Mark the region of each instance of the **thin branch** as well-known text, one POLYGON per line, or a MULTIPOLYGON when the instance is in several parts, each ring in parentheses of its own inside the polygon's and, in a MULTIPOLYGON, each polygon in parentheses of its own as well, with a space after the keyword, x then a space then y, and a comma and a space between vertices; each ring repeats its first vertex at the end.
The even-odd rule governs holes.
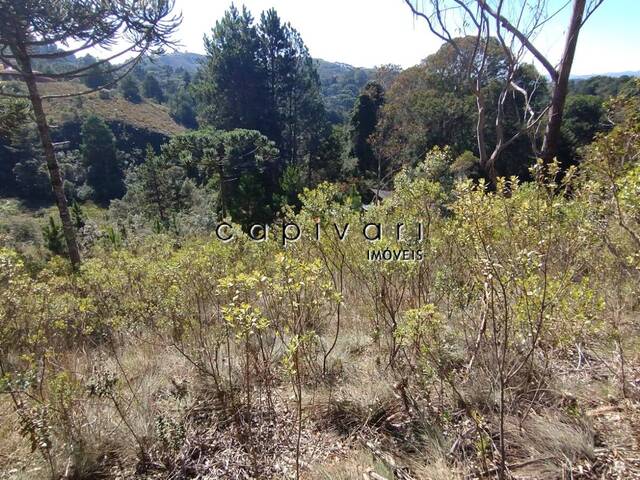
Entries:
POLYGON ((498 20, 502 26, 512 33, 531 53, 544 67, 555 82, 559 75, 555 67, 550 62, 530 41, 528 37, 513 25, 503 16, 494 10, 487 4, 486 0, 476 0, 482 9, 490 15, 498 20))

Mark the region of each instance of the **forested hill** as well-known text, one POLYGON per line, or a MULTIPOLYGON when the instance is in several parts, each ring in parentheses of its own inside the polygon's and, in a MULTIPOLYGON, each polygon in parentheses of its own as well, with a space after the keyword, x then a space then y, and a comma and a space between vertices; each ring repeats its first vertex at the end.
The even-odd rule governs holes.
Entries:
MULTIPOLYGON (((329 118, 334 123, 339 123, 345 120, 353 107, 355 99, 367 82, 374 79, 377 70, 373 68, 362 68, 339 62, 332 62, 321 59, 313 59, 321 82, 321 92, 329 118)), ((144 61, 138 71, 151 72, 162 81, 162 78, 175 75, 180 76, 186 72, 192 76, 196 74, 206 56, 190 52, 173 52, 144 61)))
POLYGON ((571 80, 584 80, 589 79, 595 77, 611 77, 615 78, 626 77, 640 77, 640 69, 635 71, 611 72, 596 74, 571 75, 571 80))
MULTIPOLYGON (((375 68, 363 68, 357 67, 341 62, 333 62, 320 59, 315 59, 316 67, 321 81, 323 85, 330 85, 338 83, 343 83, 356 84, 361 86, 374 76, 375 72, 375 68)), ((183 69, 191 73, 195 73, 198 69, 205 58, 205 55, 191 52, 173 52, 155 57, 153 60, 149 60, 147 64, 151 63, 161 67, 170 67, 173 69, 183 69)))
POLYGON ((315 59, 316 68, 320 79, 321 87, 321 93, 325 103, 325 107, 331 116, 331 120, 335 122, 344 120, 353 107, 354 101, 367 82, 375 78, 376 69, 370 68, 359 68, 348 64, 336 62, 331 62, 320 59, 315 59))
POLYGON ((206 57, 200 54, 189 52, 174 52, 155 57, 153 61, 156 65, 170 67, 173 69, 183 69, 191 73, 195 73, 199 68, 201 63, 206 57))
MULTIPOLYGON (((396 66, 387 66, 376 68, 357 67, 346 63, 329 61, 317 58, 313 60, 321 83, 321 93, 330 121, 337 124, 347 120, 351 112, 356 98, 368 82, 374 80, 384 83, 387 89, 390 83, 402 70, 396 66)), ((170 77, 178 77, 186 72, 190 76, 195 76, 206 55, 190 52, 173 52, 144 61, 139 70, 139 79, 143 79, 146 71, 156 75, 161 82, 167 84, 169 91, 174 88, 170 77)), ((620 87, 632 77, 640 77, 640 71, 579 75, 571 76, 571 89, 573 93, 593 95, 605 98, 617 95, 620 87)))
MULTIPOLYGON (((640 479, 640 83, 640 78, 626 75, 570 77, 581 27, 601 1, 566 1, 568 25, 561 39, 550 0, 521 0, 519 8, 493 9, 495 2, 395 1, 342 19, 359 18, 357 43, 345 41, 333 60, 349 49, 365 48, 353 63, 376 51, 382 25, 403 25, 396 12, 444 42, 414 66, 381 65, 365 68, 313 58, 300 32, 273 8, 260 12, 232 5, 218 18, 200 8, 203 31, 184 25, 173 1, 69 0, 54 2, 11 0, 0 9, 0 480, 243 479, 280 480, 411 480, 640 479), (185 29, 202 37, 202 53, 157 53, 185 40, 185 29), (552 54, 542 44, 550 34, 567 47, 552 54)), ((601 38, 629 59, 619 70, 636 69, 630 35, 616 25, 601 38)), ((398 45, 391 51, 397 62, 411 45, 398 45)))

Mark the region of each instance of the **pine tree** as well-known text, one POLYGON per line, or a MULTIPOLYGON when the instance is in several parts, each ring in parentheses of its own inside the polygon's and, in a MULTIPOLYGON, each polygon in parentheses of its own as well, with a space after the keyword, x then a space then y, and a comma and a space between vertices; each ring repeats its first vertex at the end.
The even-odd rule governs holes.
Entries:
POLYGON ((137 82, 131 77, 127 77, 127 78, 123 80, 120 86, 120 89, 124 98, 128 101, 135 103, 140 103, 142 100, 137 82))
POLYGON ((108 84, 114 80, 113 75, 110 71, 110 65, 97 65, 90 69, 85 78, 84 77, 84 82, 86 86, 92 89, 108 84))
POLYGON ((104 121, 92 115, 85 122, 82 127, 82 137, 83 141, 81 148, 84 163, 87 169, 87 183, 94 189, 94 200, 99 203, 105 204, 112 199, 121 197, 124 192, 123 175, 122 168, 118 159, 115 144, 115 139, 111 131, 104 121))
POLYGON ((319 78, 311 57, 299 33, 288 23, 283 23, 274 8, 262 13, 258 29, 260 44, 259 56, 264 67, 267 84, 268 111, 264 116, 270 120, 267 125, 268 131, 262 131, 276 142, 281 152, 281 156, 287 165, 302 166, 302 160, 314 154, 318 147, 314 140, 328 133, 325 123, 325 114, 320 92, 319 78))
POLYGON ((275 142, 281 156, 269 165, 261 181, 268 195, 275 198, 280 189, 280 177, 288 166, 295 166, 306 178, 308 183, 311 178, 311 166, 320 164, 324 138, 330 134, 320 93, 319 79, 312 59, 298 32, 289 23, 283 23, 274 9, 263 12, 259 23, 255 26, 251 15, 244 7, 241 12, 232 6, 215 26, 210 37, 206 38, 207 61, 195 86, 196 96, 200 106, 200 118, 206 124, 225 131, 238 128, 256 130, 275 142))
POLYGON ((72 214, 74 225, 76 229, 80 229, 84 227, 86 222, 85 221, 85 216, 84 212, 78 203, 75 200, 72 205, 72 214))
POLYGON ((147 73, 144 79, 143 84, 143 92, 145 97, 150 98, 155 100, 159 103, 163 102, 165 97, 161 86, 156 77, 149 73, 147 73))
POLYGON ((170 115, 174 120, 187 128, 194 129, 198 127, 195 102, 188 89, 184 88, 180 88, 176 94, 172 96, 169 102, 170 115))
POLYGON ((258 56, 259 40, 256 29, 253 25, 253 17, 244 6, 240 12, 233 4, 221 20, 217 21, 209 37, 205 37, 205 45, 208 60, 201 71, 201 79, 197 84, 195 90, 201 105, 200 115, 206 123, 217 129, 230 130, 235 128, 258 129, 263 125, 265 100, 265 75, 258 56))
POLYGON ((50 216, 48 225, 45 225, 42 230, 46 247, 55 255, 61 255, 65 253, 64 235, 60 226, 54 221, 53 217, 50 216))
POLYGON ((152 147, 147 147, 145 162, 135 169, 135 181, 138 185, 129 187, 134 189, 138 188, 142 193, 144 207, 148 216, 154 219, 165 228, 169 227, 171 218, 175 213, 185 209, 188 205, 188 200, 185 195, 185 183, 190 182, 183 167, 171 163, 168 155, 156 155, 152 147))
POLYGON ((369 140, 371 136, 375 131, 378 121, 380 109, 384 103, 384 91, 381 85, 375 82, 369 82, 365 87, 355 103, 350 123, 351 129, 351 155, 358 159, 358 168, 361 173, 377 171, 377 166, 374 154, 369 140))

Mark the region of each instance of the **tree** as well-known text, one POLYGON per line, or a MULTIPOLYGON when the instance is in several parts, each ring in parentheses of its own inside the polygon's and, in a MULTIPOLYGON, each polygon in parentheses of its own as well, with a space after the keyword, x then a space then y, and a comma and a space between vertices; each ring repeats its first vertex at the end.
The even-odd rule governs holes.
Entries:
POLYGON ((461 54, 460 40, 475 38, 475 46, 471 55, 460 55, 459 60, 467 73, 465 80, 473 87, 478 113, 476 132, 480 163, 491 182, 495 185, 496 177, 495 163, 507 146, 526 134, 534 135, 541 123, 546 125, 541 147, 534 137, 532 144, 540 157, 549 162, 556 156, 560 138, 563 112, 568 89, 568 83, 580 29, 593 12, 602 4, 603 0, 574 0, 565 39, 565 46, 557 66, 534 45, 534 39, 546 23, 560 11, 549 13, 549 0, 523 0, 514 8, 508 8, 504 0, 430 0, 423 10, 421 1, 405 0, 413 14, 425 20, 429 30, 461 54), (496 112, 493 148, 488 148, 485 129, 489 122, 486 115, 488 103, 481 87, 488 73, 487 54, 493 42, 497 42, 506 55, 506 62, 499 86, 500 93, 496 112), (541 109, 533 110, 529 101, 539 86, 534 83, 530 89, 516 83, 515 78, 525 60, 526 53, 534 57, 544 68, 551 79, 551 93, 548 103, 541 109), (514 133, 508 134, 504 131, 505 103, 511 96, 522 96, 524 108, 519 115, 521 125, 514 133), (452 32, 462 30, 466 37, 453 37, 452 32))
POLYGON ((127 195, 124 199, 137 204, 148 217, 158 221, 164 228, 168 227, 174 214, 183 210, 189 206, 188 196, 184 193, 189 190, 186 186, 189 181, 184 168, 176 164, 166 155, 156 155, 152 147, 148 146, 145 161, 131 172, 127 177, 127 195))
POLYGON ((200 72, 200 79, 194 87, 200 106, 200 115, 203 122, 217 129, 229 130, 234 128, 257 129, 261 127, 264 114, 265 96, 265 77, 258 58, 259 39, 256 29, 253 25, 253 17, 244 6, 241 12, 233 5, 225 13, 222 19, 217 21, 209 37, 205 36, 205 47, 207 54, 207 60, 200 72))
POLYGON ((279 153, 274 143, 257 131, 237 129, 227 132, 219 132, 214 149, 207 156, 205 163, 212 172, 216 172, 219 194, 220 211, 224 217, 228 214, 238 222, 246 224, 254 222, 270 220, 273 212, 272 200, 269 196, 269 181, 265 179, 264 174, 278 157, 279 153))
POLYGON ((120 89, 124 98, 128 101, 135 103, 140 103, 142 100, 139 89, 138 84, 133 78, 127 77, 122 81, 120 85, 120 89))
POLYGON ((412 166, 424 159, 426 154, 435 146, 450 146, 455 156, 466 150, 474 150, 475 141, 468 133, 474 129, 476 113, 475 100, 470 88, 460 89, 461 81, 456 74, 441 67, 445 65, 453 65, 456 60, 451 55, 445 44, 438 52, 424 60, 421 64, 407 69, 398 75, 385 95, 385 101, 380 110, 376 131, 369 140, 375 155, 376 173, 381 179, 388 178, 402 166, 412 166))
POLYGON ((81 130, 83 142, 81 146, 83 161, 87 169, 87 183, 93 188, 95 201, 105 205, 112 199, 122 197, 124 189, 122 168, 118 159, 115 144, 115 139, 112 132, 104 121, 94 116, 90 116, 84 123, 81 130))
POLYGON ((558 157, 562 162, 565 167, 571 164, 576 164, 581 155, 580 149, 591 143, 594 139, 597 133, 606 130, 608 126, 604 120, 605 112, 602 99, 598 96, 581 94, 575 95, 568 95, 566 103, 562 128, 562 140, 558 150, 558 157))
POLYGON ((264 68, 267 81, 266 93, 268 100, 266 116, 268 130, 262 132, 277 143, 281 156, 285 164, 302 166, 302 159, 315 154, 314 140, 325 131, 325 114, 320 92, 319 78, 313 61, 299 33, 288 23, 282 23, 274 8, 262 13, 258 27, 258 34, 260 42, 259 59, 264 68))
POLYGON ((177 93, 170 98, 169 103, 169 113, 174 120, 184 126, 190 129, 196 129, 198 126, 195 102, 188 89, 184 88, 180 88, 177 93))
POLYGON ((16 163, 12 170, 15 180, 17 192, 21 197, 32 201, 41 202, 50 201, 51 194, 49 178, 48 177, 46 167, 39 157, 34 156, 24 159, 16 163))
POLYGON ((265 174, 278 157, 278 151, 274 143, 256 130, 236 129, 229 131, 218 131, 206 128, 174 137, 162 150, 162 156, 169 161, 178 161, 188 176, 199 187, 209 187, 217 192, 219 211, 222 217, 229 215, 235 220, 244 224, 256 221, 269 221, 275 208, 270 188, 270 180, 265 174))
POLYGON ((393 64, 386 64, 380 66, 376 68, 374 79, 377 83, 381 85, 384 90, 388 90, 398 76, 403 70, 401 66, 393 64))
MULTIPOLYGON (((70 58, 83 51, 98 47, 108 48, 118 44, 118 50, 106 58, 80 67, 74 66, 60 72, 46 74, 52 78, 84 78, 92 68, 104 65, 127 54, 135 54, 125 62, 107 69, 108 73, 119 73, 114 82, 122 78, 149 52, 159 51, 165 46, 171 44, 170 37, 181 21, 180 17, 170 17, 173 6, 173 0, 106 0, 98 2, 91 0, 58 0, 55 5, 39 0, 0 0, 0 60, 16 70, 27 87, 28 94, 0 92, 2 95, 26 98, 30 100, 41 140, 53 191, 59 213, 71 263, 76 268, 81 261, 73 225, 63 187, 63 181, 55 156, 49 127, 42 103, 43 98, 57 98, 71 96, 67 94, 42 97, 37 84, 38 76, 34 71, 33 63, 70 58), (65 49, 53 48, 63 44, 65 49)), ((72 95, 88 93, 96 88, 72 95)))
POLYGON ((182 80, 183 82, 184 87, 188 87, 191 83, 192 80, 190 72, 185 70, 183 74, 182 80))
POLYGON ((0 99, 0 140, 9 140, 16 129, 27 122, 29 111, 28 105, 23 100, 9 99, 0 99))
MULTIPOLYGON (((314 184, 319 184, 322 180, 335 181, 341 180, 345 171, 344 158, 349 146, 349 142, 348 133, 346 127, 342 125, 333 125, 330 129, 330 133, 322 138, 319 146, 317 155, 311 158, 309 168, 312 174, 311 181, 314 184)), ((309 187, 309 182, 307 181, 307 187, 309 187)), ((303 190, 299 190, 298 194, 303 190)))
POLYGON ((217 210, 222 218, 229 216, 239 223, 247 225, 254 222, 271 220, 274 208, 273 200, 268 193, 268 182, 263 174, 279 154, 273 142, 257 131, 238 129, 227 131, 217 131, 208 127, 173 137, 169 143, 163 146, 159 155, 155 154, 152 148, 148 147, 146 161, 127 174, 127 194, 122 201, 145 213, 149 217, 168 227, 176 213, 184 212, 193 206, 191 192, 197 192, 200 197, 207 197, 213 201, 206 204, 217 204, 217 210))
POLYGON ((274 162, 267 173, 272 183, 267 187, 272 194, 277 190, 279 177, 287 165, 297 165, 306 170, 309 177, 309 165, 317 155, 321 141, 319 137, 331 134, 326 127, 324 109, 320 95, 319 79, 312 60, 298 32, 288 24, 283 24, 274 9, 263 12, 257 27, 249 12, 244 7, 241 12, 232 6, 218 22, 205 42, 208 57, 195 88, 196 97, 200 106, 200 115, 202 122, 217 129, 229 130, 239 128, 259 131, 275 142, 280 152, 279 162, 274 162))
POLYGON ((361 173, 370 172, 378 174, 378 168, 370 141, 370 137, 375 131, 378 122, 380 110, 384 103, 384 90, 382 86, 375 82, 369 82, 365 87, 363 91, 356 101, 351 118, 351 154, 358 159, 358 166, 361 173))
POLYGON ((144 79, 143 84, 143 92, 145 97, 154 99, 159 103, 163 102, 165 97, 161 86, 156 77, 149 73, 147 73, 144 79))
POLYGON ((65 246, 63 233, 60 227, 50 215, 48 224, 43 227, 42 231, 46 246, 54 255, 60 255, 64 254, 64 248, 65 246))
POLYGON ((27 130, 25 127, 29 118, 29 110, 28 105, 24 100, 6 99, 0 99, 0 196, 9 196, 14 193, 15 185, 13 170, 19 160, 14 143, 18 140, 24 140, 24 137, 17 134, 27 130))
POLYGON ((572 95, 567 98, 566 106, 564 127, 571 133, 576 146, 584 146, 592 142, 596 134, 604 129, 603 121, 604 111, 603 102, 600 98, 590 95, 572 95))
POLYGON ((91 89, 95 89, 108 84, 112 82, 114 78, 110 65, 96 65, 89 70, 84 78, 85 85, 91 89))

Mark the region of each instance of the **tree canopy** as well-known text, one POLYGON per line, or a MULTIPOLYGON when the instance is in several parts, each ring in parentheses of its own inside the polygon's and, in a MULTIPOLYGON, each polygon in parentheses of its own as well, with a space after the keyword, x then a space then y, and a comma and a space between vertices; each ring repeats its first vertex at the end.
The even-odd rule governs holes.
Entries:
POLYGON ((92 115, 82 124, 82 141, 81 150, 84 163, 87 169, 87 182, 93 190, 93 197, 98 203, 106 204, 112 199, 121 197, 124 193, 123 170, 116 151, 114 135, 104 121, 92 115))
POLYGON ((295 165, 307 169, 309 162, 319 155, 318 137, 329 134, 320 93, 319 79, 312 60, 298 32, 289 23, 283 23, 273 9, 262 13, 258 24, 246 8, 239 10, 233 5, 216 24, 211 33, 205 40, 207 59, 195 86, 202 122, 215 128, 227 130, 238 128, 257 130, 275 142, 280 152, 280 156, 269 174, 276 180, 287 165, 295 165))

